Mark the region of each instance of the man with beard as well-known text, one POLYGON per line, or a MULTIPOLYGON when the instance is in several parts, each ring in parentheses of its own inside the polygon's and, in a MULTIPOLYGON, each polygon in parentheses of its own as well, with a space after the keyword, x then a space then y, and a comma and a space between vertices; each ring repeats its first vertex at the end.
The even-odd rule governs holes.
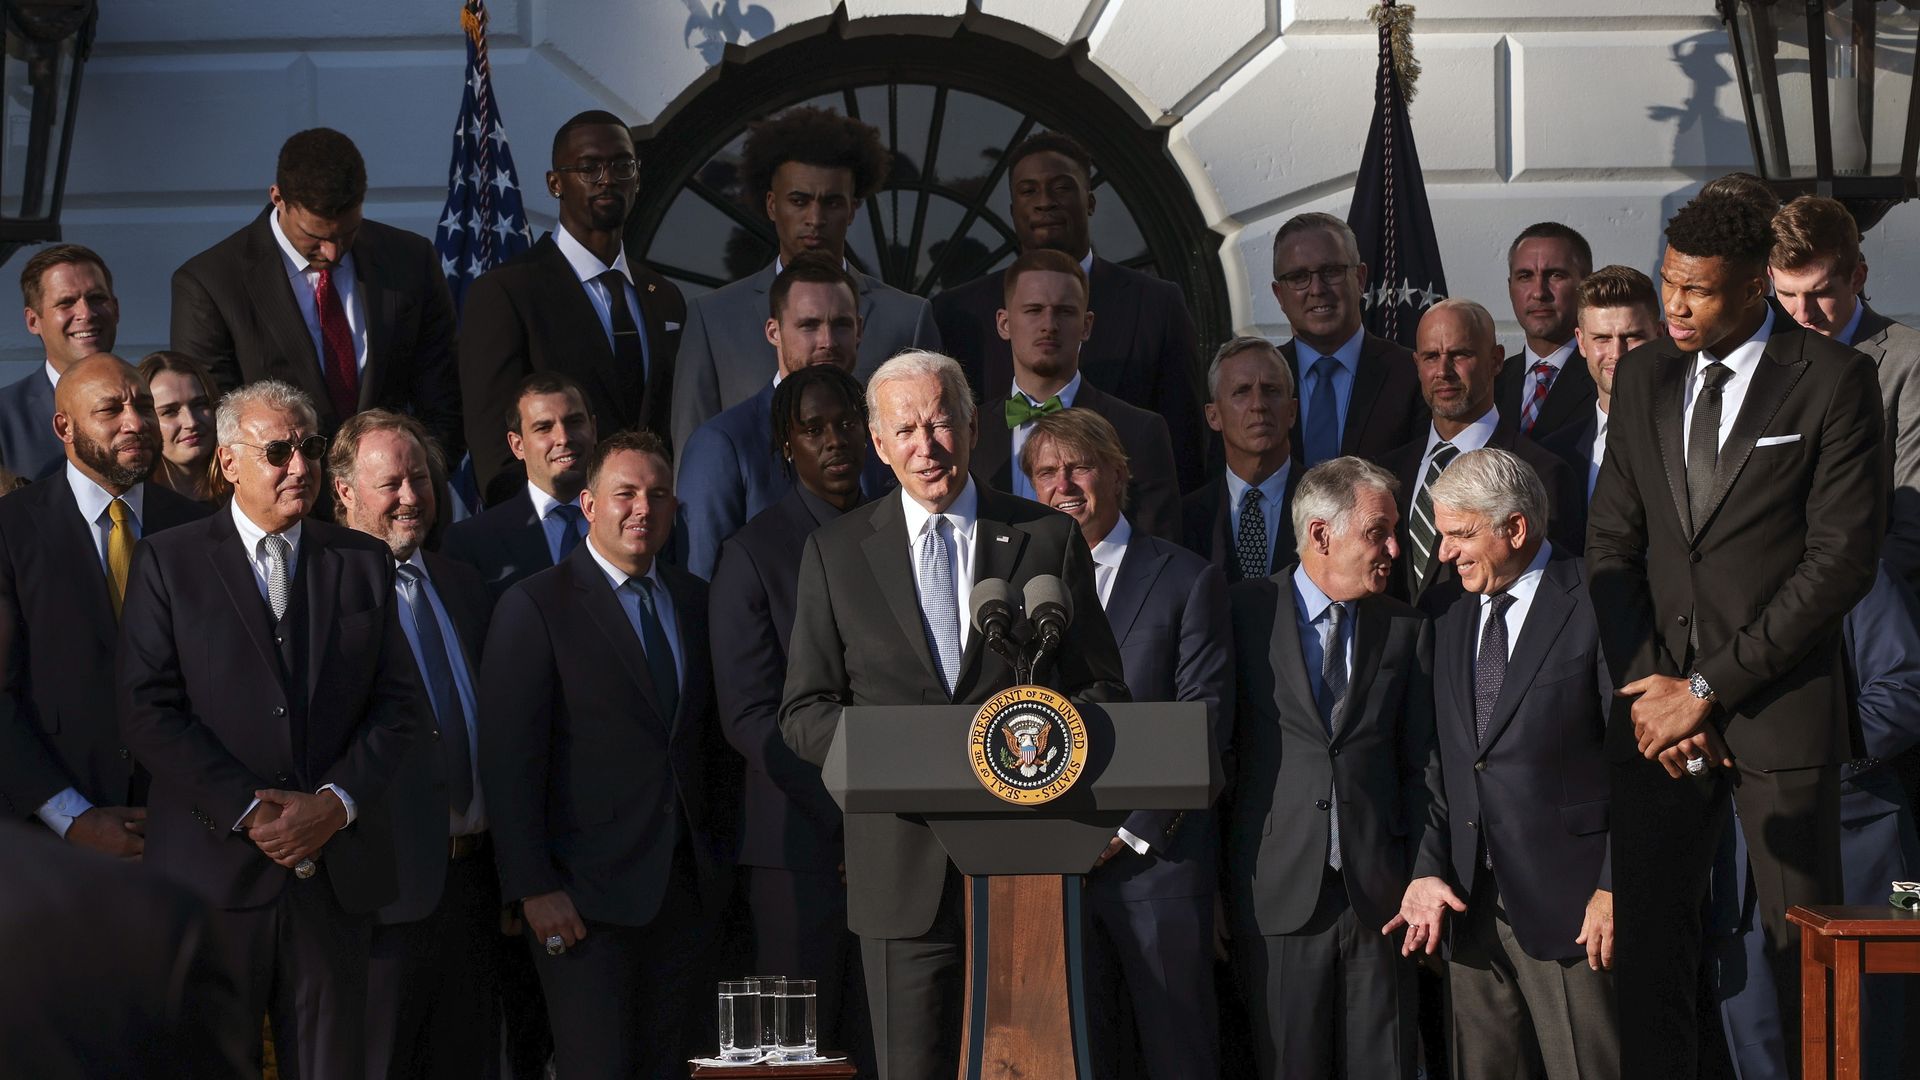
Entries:
POLYGON ((586 463, 596 442, 596 426, 579 384, 559 372, 543 371, 523 377, 506 418, 505 442, 513 458, 522 463, 527 478, 518 492, 486 510, 450 527, 441 548, 445 554, 478 569, 495 600, 520 579, 560 562, 585 536, 585 519, 577 503, 586 463))
POLYGON ((112 668, 118 619, 135 542, 139 537, 200 518, 206 509, 146 480, 158 457, 159 437, 151 399, 134 369, 112 355, 98 354, 69 366, 56 393, 53 423, 67 454, 64 478, 52 477, 0 502, 0 702, 0 796, 22 816, 30 814, 71 843, 124 858, 142 853, 148 773, 131 758, 121 740, 111 682, 101 675, 112 668))
POLYGON ((99 255, 80 245, 61 243, 36 252, 22 270, 21 281, 27 331, 41 339, 45 355, 44 367, 0 390, 0 462, 20 480, 33 481, 56 469, 63 458, 62 443, 53 430, 51 418, 55 410, 55 392, 63 374, 78 360, 114 349, 120 308, 113 292, 112 275, 99 255))
POLYGON ((865 402, 859 382, 835 365, 817 365, 784 378, 772 398, 772 445, 792 476, 793 487, 782 499, 747 523, 722 546, 711 589, 711 644, 715 667, 729 675, 715 684, 718 716, 727 739, 746 761, 740 857, 742 880, 753 930, 755 969, 818 980, 820 1045, 846 1049, 870 1076, 874 1067, 858 941, 848 929, 841 811, 825 790, 818 767, 800 759, 781 739, 778 714, 786 671, 804 537, 863 503, 860 480, 868 454, 865 402))
POLYGON ((1594 381, 1578 351, 1575 335, 1580 283, 1592 270, 1592 250, 1584 237, 1571 227, 1555 222, 1539 222, 1524 229, 1509 247, 1508 287, 1514 315, 1525 333, 1524 346, 1506 361, 1496 382, 1495 397, 1501 415, 1521 434, 1540 441, 1569 423, 1581 420, 1595 396, 1594 381))
MULTIPOLYGON (((1190 491, 1202 484, 1209 442, 1201 415, 1194 325, 1179 289, 1170 283, 1103 259, 1093 252, 1090 222, 1097 200, 1091 186, 1093 159, 1084 146, 1066 134, 1044 131, 1025 140, 1008 154, 1009 216, 1022 255, 1042 248, 1061 252, 1078 264, 1088 280, 1087 308, 1098 316, 1082 350, 1081 366, 1090 382, 1128 404, 1160 414, 1167 425, 1179 470, 1179 490, 1190 491)), ((998 312, 1006 305, 1003 274, 991 270, 972 281, 937 294, 932 307, 945 350, 960 361, 979 400, 991 400, 1011 392, 1015 368, 1011 344, 998 334, 998 312)), ((970 267, 947 265, 948 273, 974 272, 970 267)))
POLYGON ((1455 568, 1438 560, 1439 543, 1428 486, 1461 454, 1490 445, 1511 452, 1532 466, 1545 484, 1549 500, 1546 532, 1557 548, 1577 554, 1584 545, 1585 503, 1572 470, 1558 457, 1526 438, 1495 409, 1494 388, 1502 357, 1489 311, 1473 301, 1451 298, 1436 304, 1423 315, 1416 334, 1415 362, 1431 415, 1429 430, 1423 436, 1388 453, 1381 463, 1399 477, 1399 538, 1403 556, 1394 581, 1394 594, 1432 613, 1442 610, 1460 592, 1455 568))
POLYGON ((591 109, 569 119, 555 134, 546 187, 559 202, 559 226, 522 254, 476 279, 464 303, 458 354, 466 432, 480 489, 488 506, 509 499, 519 490, 523 471, 510 456, 501 437, 521 380, 535 370, 568 374, 583 388, 588 411, 603 432, 643 429, 667 436, 674 366, 687 306, 678 289, 625 246, 625 223, 637 193, 639 165, 629 128, 614 114, 591 109))
POLYGON ((498 1057, 497 956, 509 943, 498 931, 500 899, 477 779, 475 686, 492 602, 477 574, 466 565, 420 549, 435 516, 434 475, 445 467, 425 428, 414 418, 378 409, 354 415, 338 432, 328 463, 340 522, 385 542, 396 565, 396 591, 404 634, 426 686, 435 723, 396 770, 385 805, 392 822, 399 897, 376 913, 370 948, 366 1077, 480 1077, 498 1057))
MULTIPOLYGON (((827 364, 852 373, 862 338, 859 286, 853 276, 824 253, 803 252, 786 265, 769 289, 770 316, 764 323, 764 341, 771 344, 778 360, 772 378, 760 391, 701 425, 686 442, 679 470, 687 569, 704 579, 712 576, 723 541, 790 491, 792 481, 769 441, 773 423, 772 399, 783 380, 812 365, 827 364)), ((883 489, 884 480, 869 476, 868 495, 883 489)))
POLYGON ((425 728, 426 695, 399 621, 393 558, 384 544, 357 532, 310 518, 326 446, 312 402, 289 384, 267 379, 228 393, 218 409, 219 468, 234 491, 228 509, 145 539, 130 576, 115 669, 123 735, 153 776, 145 858, 149 866, 211 899, 217 936, 234 970, 243 974, 245 1016, 273 1015, 276 1047, 307 1077, 359 1075, 364 1069, 366 991, 372 914, 397 896, 391 833, 383 811, 390 780, 425 728))
POLYGON ((1171 538, 1179 534, 1179 492, 1176 467, 1165 419, 1102 391, 1081 372, 1082 351, 1096 319, 1087 308, 1087 276, 1072 259, 1057 251, 1043 248, 1022 255, 1004 272, 1004 305, 999 313, 999 336, 1013 347, 1014 371, 1012 392, 984 404, 980 436, 973 458, 974 473, 995 488, 1030 499, 1037 498, 1033 481, 1018 465, 1021 452, 1037 418, 1066 408, 1083 407, 1103 416, 1118 431, 1131 465, 1129 491, 1135 524, 1147 535, 1171 538))
POLYGON ((698 428, 719 413, 755 396, 774 372, 761 345, 770 291, 778 275, 806 252, 814 252, 847 271, 855 286, 861 335, 855 374, 863 379, 893 354, 908 348, 938 348, 940 343, 928 301, 854 269, 847 261, 847 235, 867 201, 884 185, 890 155, 876 127, 828 109, 801 105, 752 126, 742 149, 740 166, 749 199, 763 205, 779 244, 774 260, 752 274, 694 299, 689 305, 686 330, 676 365, 673 393, 673 435, 676 460, 685 462, 687 442, 698 428))

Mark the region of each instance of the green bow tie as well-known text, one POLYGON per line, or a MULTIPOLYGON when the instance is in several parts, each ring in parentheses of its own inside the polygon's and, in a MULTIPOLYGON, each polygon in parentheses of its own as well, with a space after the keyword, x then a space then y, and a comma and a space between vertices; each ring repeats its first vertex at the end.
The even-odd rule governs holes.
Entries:
POLYGON ((1016 393, 1005 402, 1005 418, 1008 429, 1015 429, 1042 416, 1059 411, 1064 407, 1056 394, 1040 405, 1033 405, 1024 394, 1016 393))

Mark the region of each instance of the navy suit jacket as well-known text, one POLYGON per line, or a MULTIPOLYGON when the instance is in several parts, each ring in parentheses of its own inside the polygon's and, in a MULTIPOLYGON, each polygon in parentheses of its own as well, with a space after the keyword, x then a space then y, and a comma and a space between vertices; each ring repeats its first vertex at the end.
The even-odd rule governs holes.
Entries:
POLYGON ((222 908, 258 907, 272 902, 294 878, 234 828, 263 787, 313 792, 335 783, 357 803, 358 819, 329 840, 318 863, 344 910, 371 913, 396 895, 391 836, 383 801, 399 763, 426 727, 425 692, 399 622, 392 556, 383 541, 311 518, 303 523, 292 589, 305 606, 305 686, 289 686, 271 615, 230 512, 225 510, 143 539, 136 549, 122 615, 115 668, 122 730, 127 745, 152 774, 145 854, 148 865, 206 893, 222 908))
MULTIPOLYGON (((1176 540, 1180 533, 1180 492, 1178 472, 1166 422, 1160 415, 1130 405, 1083 379, 1073 405, 1099 414, 1113 425, 1128 459, 1130 478, 1126 513, 1136 530, 1147 535, 1176 540)), ((1012 456, 1012 430, 1006 426, 1004 409, 1008 396, 1004 395, 981 406, 979 434, 970 466, 977 479, 1001 491, 1013 491, 1013 473, 1019 466, 1012 456)))
POLYGON ((515 585, 497 602, 485 651, 497 661, 483 666, 479 723, 481 772, 503 897, 511 901, 565 889, 583 919, 639 927, 655 919, 669 888, 676 845, 683 836, 692 854, 702 908, 716 911, 726 900, 734 859, 738 763, 722 742, 714 716, 705 583, 670 565, 655 563, 672 599, 684 672, 675 713, 664 716, 639 637, 585 540, 560 563, 515 585))
MULTIPOLYGON (((1182 534, 1184 546, 1222 570, 1230 583, 1240 580, 1235 540, 1232 534, 1225 475, 1217 475, 1207 484, 1186 496, 1182 504, 1182 534)), ((1278 509, 1279 525, 1270 559, 1270 574, 1298 560, 1297 543, 1291 520, 1292 497, 1302 471, 1296 462, 1290 470, 1281 505, 1278 509)))
POLYGON ((54 410, 54 389, 41 366, 19 380, 0 389, 0 463, 23 480, 37 480, 56 469, 64 462, 64 445, 54 434, 51 423, 54 410))
MULTIPOLYGON (((1204 366, 1196 357, 1196 334, 1182 294, 1174 284, 1095 256, 1091 264, 1089 305, 1095 316, 1092 334, 1081 350, 1080 368, 1088 382, 1134 406, 1160 414, 1165 419, 1175 454, 1180 491, 1189 491, 1202 483, 1210 438, 1202 413, 1204 366)), ((966 284, 938 293, 931 302, 943 347, 962 364, 979 399, 989 402, 1010 392, 1014 371, 1010 344, 998 335, 996 316, 1004 304, 1003 272, 994 270, 966 284)))
POLYGON ((711 586, 711 645, 716 669, 728 675, 715 683, 719 720, 726 738, 746 762, 740 862, 747 865, 832 873, 842 860, 842 814, 822 783, 820 768, 801 759, 783 740, 778 720, 789 655, 804 537, 841 515, 796 487, 724 542, 711 586))
MULTIPOLYGON (((444 888, 449 851, 449 805, 445 745, 440 732, 440 718, 434 715, 429 704, 424 713, 430 724, 427 737, 417 740, 396 771, 388 801, 393 823, 395 861, 399 898, 379 910, 378 921, 389 925, 426 919, 438 904, 444 888)), ((476 571, 466 565, 427 551, 423 556, 431 583, 447 613, 455 631, 455 645, 461 652, 478 702, 482 653, 493 602, 476 571)), ((469 739, 469 752, 478 753, 477 740, 469 739)))
MULTIPOLYGON (((1118 646, 1128 692, 1134 702, 1202 701, 1208 707, 1216 756, 1229 744, 1232 728, 1233 649, 1230 634, 1227 584, 1223 575, 1204 559, 1165 540, 1134 533, 1118 569, 1105 612, 1118 646)), ((1093 895, 1128 900, 1212 894, 1216 886, 1218 841, 1211 809, 1198 811, 1137 811, 1129 816, 1124 828, 1151 846, 1145 857, 1127 849, 1086 877, 1086 886, 1093 895)))
MULTIPOLYGON (((1552 383, 1529 437, 1543 442, 1569 424, 1591 419, 1593 405, 1597 399, 1597 387, 1577 346, 1552 383)), ((1495 383, 1496 405, 1502 417, 1518 431, 1524 404, 1522 398, 1527 382, 1526 378, 1530 364, 1523 343, 1509 352, 1495 383)))
MULTIPOLYGON (((0 795, 19 817, 29 815, 69 785, 96 805, 127 805, 136 793, 130 791, 136 767, 121 738, 111 678, 118 626, 89 522, 82 518, 67 478, 60 472, 0 501, 0 795)), ((148 536, 206 516, 207 508, 150 483, 143 492, 142 532, 148 536)))
POLYGON ((477 569, 494 601, 519 581, 554 564, 543 526, 535 511, 530 495, 524 483, 513 496, 473 516, 450 526, 441 545, 442 554, 477 569))
POLYGON ((1434 704, 1451 846, 1452 885, 1463 896, 1472 886, 1483 842, 1490 852, 1505 914, 1523 951, 1538 960, 1585 959, 1586 947, 1576 944, 1589 900, 1596 889, 1611 890, 1609 772, 1601 747, 1614 692, 1601 651, 1581 559, 1552 558, 1544 570, 1523 625, 1514 636, 1504 680, 1484 741, 1476 740, 1475 666, 1480 636, 1480 595, 1464 592, 1435 622, 1434 704))
POLYGON ((1897 773, 1887 761, 1920 744, 1920 603, 1887 563, 1882 561, 1871 589, 1842 622, 1848 660, 1857 687, 1856 710, 1868 759, 1843 769, 1841 853, 1848 902, 1877 902, 1891 880, 1909 880, 1920 867, 1920 837, 1914 834, 1908 797, 1897 773))

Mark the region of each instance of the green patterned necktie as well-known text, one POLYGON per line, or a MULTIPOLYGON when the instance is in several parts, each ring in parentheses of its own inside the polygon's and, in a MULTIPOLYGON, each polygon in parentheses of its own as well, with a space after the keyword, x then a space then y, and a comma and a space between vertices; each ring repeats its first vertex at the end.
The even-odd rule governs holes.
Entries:
POLYGON ((1057 394, 1038 405, 1033 405, 1024 393, 1016 393, 1005 402, 1005 418, 1007 426, 1010 430, 1015 429, 1042 416, 1059 411, 1064 408, 1057 394))

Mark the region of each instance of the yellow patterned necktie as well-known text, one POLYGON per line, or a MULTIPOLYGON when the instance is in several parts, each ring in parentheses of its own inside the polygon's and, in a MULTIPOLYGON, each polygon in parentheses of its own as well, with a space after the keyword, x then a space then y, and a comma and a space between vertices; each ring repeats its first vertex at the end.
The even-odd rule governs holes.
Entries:
POLYGON ((132 514, 122 498, 114 498, 108 509, 112 525, 106 545, 109 591, 116 619, 120 617, 135 540, 132 534, 132 514))

